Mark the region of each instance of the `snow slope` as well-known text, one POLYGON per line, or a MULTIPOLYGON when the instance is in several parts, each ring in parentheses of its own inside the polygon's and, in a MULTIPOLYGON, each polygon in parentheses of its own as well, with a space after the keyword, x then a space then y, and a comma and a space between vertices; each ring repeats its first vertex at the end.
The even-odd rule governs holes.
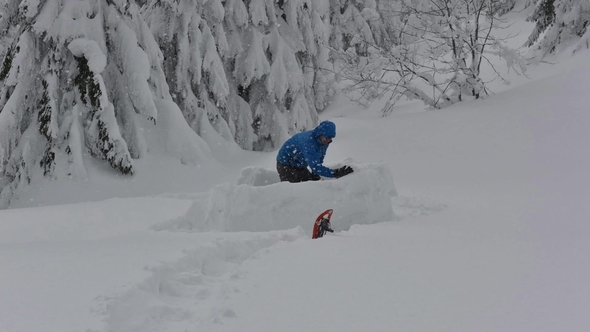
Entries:
MULTIPOLYGON (((345 103, 324 115, 337 123, 338 134, 328 153, 326 163, 337 164, 348 158, 368 164, 383 163, 389 167, 398 196, 392 198, 392 208, 397 220, 373 225, 355 225, 319 240, 311 240, 302 227, 270 231, 202 232, 180 227, 161 227, 181 218, 218 183, 238 181, 240 168, 251 167, 273 168, 275 154, 236 152, 205 177, 198 169, 166 164, 166 168, 180 167, 168 177, 156 177, 161 166, 140 165, 136 182, 150 196, 136 197, 140 190, 130 191, 126 197, 73 204, 0 210, 0 331, 475 331, 586 331, 590 323, 586 309, 590 307, 589 223, 590 211, 588 133, 590 114, 586 96, 590 82, 590 54, 585 52, 561 64, 538 69, 540 79, 507 90, 485 100, 461 104, 445 110, 421 112, 422 106, 410 103, 399 107, 390 118, 380 118, 377 109, 358 110, 345 103)), ((68 184, 69 193, 61 197, 55 183, 52 190, 29 191, 21 199, 22 207, 113 196, 123 185, 92 186, 93 194, 68 184)))

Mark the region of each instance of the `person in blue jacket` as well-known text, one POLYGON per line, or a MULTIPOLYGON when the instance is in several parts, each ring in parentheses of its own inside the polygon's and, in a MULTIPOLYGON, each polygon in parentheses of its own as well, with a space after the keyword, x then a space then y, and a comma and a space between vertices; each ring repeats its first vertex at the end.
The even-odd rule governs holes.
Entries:
POLYGON ((277 163, 277 169, 281 181, 298 182, 321 180, 321 177, 334 178, 339 178, 353 172, 353 169, 349 166, 344 166, 334 170, 322 165, 328 147, 332 140, 336 135, 336 127, 334 123, 330 121, 322 121, 315 129, 296 134, 287 140, 282 146, 279 151, 276 159, 277 163))

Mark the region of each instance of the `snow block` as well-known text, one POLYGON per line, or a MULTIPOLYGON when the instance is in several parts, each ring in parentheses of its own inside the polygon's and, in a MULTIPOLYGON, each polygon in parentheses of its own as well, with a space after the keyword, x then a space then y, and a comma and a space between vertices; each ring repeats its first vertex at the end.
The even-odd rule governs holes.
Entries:
POLYGON ((390 170, 386 164, 361 164, 348 162, 356 171, 342 178, 300 183, 278 182, 278 174, 274 171, 257 168, 245 168, 236 183, 225 183, 214 188, 210 192, 208 198, 195 201, 192 208, 185 215, 169 225, 175 224, 180 227, 169 227, 205 231, 215 230, 232 232, 239 231, 265 231, 291 229, 300 226, 311 235, 311 226, 318 214, 329 208, 335 209, 332 219, 332 228, 337 231, 346 230, 353 224, 371 224, 395 219, 390 198, 397 195, 390 170))
POLYGON ((272 170, 258 167, 249 167, 241 170, 240 177, 236 180, 236 185, 249 185, 257 187, 270 185, 281 182, 279 176, 276 170, 272 170))

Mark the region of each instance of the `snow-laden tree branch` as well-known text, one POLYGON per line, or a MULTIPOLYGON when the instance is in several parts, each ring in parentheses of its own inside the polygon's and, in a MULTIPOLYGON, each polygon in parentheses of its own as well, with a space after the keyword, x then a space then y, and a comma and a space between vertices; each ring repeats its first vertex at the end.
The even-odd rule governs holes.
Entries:
POLYGON ((496 56, 505 60, 508 66, 524 72, 524 62, 517 52, 507 47, 504 40, 495 36, 494 31, 502 28, 504 24, 497 14, 513 6, 515 2, 506 2, 502 7, 497 3, 484 0, 405 0, 396 2, 379 3, 379 20, 386 28, 387 34, 379 43, 373 38, 362 38, 349 45, 337 50, 342 61, 339 75, 355 83, 349 89, 360 91, 363 100, 369 101, 388 96, 388 101, 384 110, 386 115, 395 103, 403 97, 420 100, 432 108, 441 108, 466 100, 480 98, 489 93, 481 76, 482 63, 486 63, 489 56, 496 56))

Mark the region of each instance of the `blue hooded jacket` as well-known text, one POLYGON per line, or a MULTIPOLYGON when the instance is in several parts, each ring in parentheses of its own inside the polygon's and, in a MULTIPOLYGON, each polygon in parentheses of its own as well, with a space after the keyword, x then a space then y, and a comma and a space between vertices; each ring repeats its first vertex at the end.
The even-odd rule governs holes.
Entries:
POLYGON ((328 146, 322 144, 319 138, 321 136, 328 138, 334 138, 336 135, 336 127, 334 123, 330 121, 323 121, 313 130, 296 134, 285 142, 279 151, 276 159, 279 163, 293 167, 302 168, 310 167, 312 173, 325 177, 334 177, 334 171, 322 165, 328 146))

